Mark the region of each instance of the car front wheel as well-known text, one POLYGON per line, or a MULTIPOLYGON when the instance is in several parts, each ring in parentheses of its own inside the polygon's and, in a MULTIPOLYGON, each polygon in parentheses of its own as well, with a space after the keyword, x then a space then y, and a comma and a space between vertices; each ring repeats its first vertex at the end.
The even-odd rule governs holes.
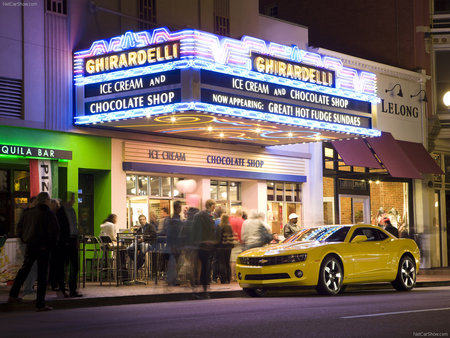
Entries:
POLYGON ((335 257, 330 256, 325 258, 321 265, 319 273, 319 279, 318 283, 317 288, 318 293, 324 295, 334 295, 339 294, 342 288, 343 276, 343 270, 341 264, 335 257))
POLYGON ((392 286, 399 291, 408 291, 413 289, 416 283, 416 268, 414 260, 408 256, 403 256, 400 261, 396 279, 392 282, 392 286))

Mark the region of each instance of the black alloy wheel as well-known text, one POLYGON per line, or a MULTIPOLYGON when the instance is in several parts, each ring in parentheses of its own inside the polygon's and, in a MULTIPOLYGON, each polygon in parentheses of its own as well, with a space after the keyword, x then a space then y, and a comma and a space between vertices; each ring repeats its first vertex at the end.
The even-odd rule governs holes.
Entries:
POLYGON ((319 273, 319 279, 318 284, 316 288, 318 293, 322 295, 335 295, 341 292, 343 280, 343 270, 340 262, 335 257, 331 256, 327 256, 323 261, 319 273))
POLYGON ((399 291, 408 291, 412 290, 415 286, 416 282, 416 266, 414 261, 411 257, 407 256, 403 256, 400 261, 396 279, 391 283, 394 288, 399 291))

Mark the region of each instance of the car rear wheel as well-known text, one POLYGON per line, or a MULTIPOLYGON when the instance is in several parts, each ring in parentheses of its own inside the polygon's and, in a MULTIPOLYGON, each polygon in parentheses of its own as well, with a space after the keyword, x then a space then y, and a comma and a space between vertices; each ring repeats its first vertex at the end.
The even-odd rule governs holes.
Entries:
POLYGON ((334 295, 339 294, 342 288, 343 276, 343 270, 340 262, 334 257, 329 256, 324 259, 321 265, 318 284, 316 288, 319 294, 326 295, 334 295))
POLYGON ((403 256, 400 261, 397 275, 396 280, 392 282, 392 286, 399 291, 408 291, 413 289, 416 283, 416 268, 414 260, 408 256, 403 256))
POLYGON ((248 295, 252 297, 264 297, 267 292, 267 290, 263 288, 243 288, 243 291, 248 295))

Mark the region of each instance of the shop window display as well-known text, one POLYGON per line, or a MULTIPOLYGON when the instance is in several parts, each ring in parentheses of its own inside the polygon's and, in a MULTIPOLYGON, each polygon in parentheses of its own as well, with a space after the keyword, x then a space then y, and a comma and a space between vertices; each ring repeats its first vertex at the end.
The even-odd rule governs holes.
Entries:
POLYGON ((272 232, 277 233, 281 233, 284 224, 287 223, 288 215, 294 213, 300 215, 299 224, 303 225, 302 222, 302 207, 301 184, 285 182, 267 182, 267 222, 272 228, 272 232))

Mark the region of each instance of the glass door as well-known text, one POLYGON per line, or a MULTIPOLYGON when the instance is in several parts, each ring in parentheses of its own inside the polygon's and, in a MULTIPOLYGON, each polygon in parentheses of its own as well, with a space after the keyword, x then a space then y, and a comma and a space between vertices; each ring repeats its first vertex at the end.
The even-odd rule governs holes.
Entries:
POLYGON ((363 223, 370 224, 370 200, 369 196, 349 195, 339 195, 339 220, 340 224, 350 224, 363 223))

